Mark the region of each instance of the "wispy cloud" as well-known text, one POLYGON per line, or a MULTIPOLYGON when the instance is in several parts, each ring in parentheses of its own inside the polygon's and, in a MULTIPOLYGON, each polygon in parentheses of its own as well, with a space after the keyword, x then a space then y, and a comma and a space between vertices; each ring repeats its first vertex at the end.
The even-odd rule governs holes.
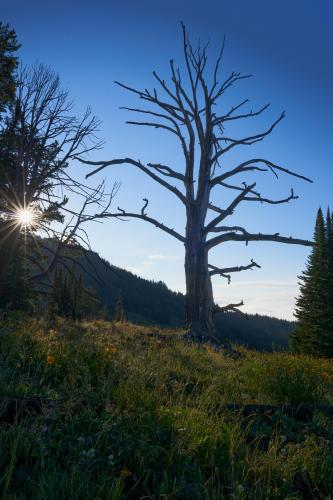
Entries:
POLYGON ((150 261, 169 261, 180 260, 182 257, 174 255, 156 254, 152 255, 147 256, 147 259, 150 261))
POLYGON ((277 281, 245 282, 240 282, 229 285, 217 285, 214 287, 215 291, 215 299, 218 304, 223 305, 230 303, 238 302, 243 299, 245 305, 240 309, 244 312, 264 314, 277 317, 293 320, 293 315, 295 304, 295 298, 297 295, 297 282, 289 280, 283 281, 277 281))

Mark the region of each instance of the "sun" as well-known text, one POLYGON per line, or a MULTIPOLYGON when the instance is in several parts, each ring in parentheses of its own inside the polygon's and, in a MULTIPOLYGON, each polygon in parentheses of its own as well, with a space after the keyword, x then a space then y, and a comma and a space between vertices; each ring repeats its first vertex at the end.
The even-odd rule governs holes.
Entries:
POLYGON ((29 228, 33 226, 36 222, 36 216, 33 209, 31 208, 25 208, 21 209, 18 209, 15 213, 14 217, 18 224, 25 228, 29 228))

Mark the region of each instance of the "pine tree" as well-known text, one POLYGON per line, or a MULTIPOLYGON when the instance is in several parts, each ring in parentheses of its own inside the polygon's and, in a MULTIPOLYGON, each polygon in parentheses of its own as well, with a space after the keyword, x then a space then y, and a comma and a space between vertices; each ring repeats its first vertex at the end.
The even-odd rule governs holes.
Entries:
POLYGON ((11 29, 8 24, 4 24, 0 21, 0 66, 1 70, 0 87, 0 113, 2 113, 14 100, 16 84, 16 77, 15 73, 18 63, 18 57, 15 55, 20 46, 18 43, 15 31, 11 29))
POLYGON ((296 302, 296 309, 295 314, 298 324, 294 332, 291 337, 291 346, 294 351, 315 355, 321 355, 325 354, 325 339, 327 328, 328 279, 327 230, 325 226, 323 214, 320 208, 317 213, 314 235, 314 246, 308 260, 306 269, 299 278, 300 280, 300 294, 296 302))
POLYGON ((116 304, 115 314, 114 319, 116 322, 121 322, 121 323, 125 321, 125 313, 124 308, 123 299, 121 291, 120 290, 116 304))
POLYGON ((330 212, 329 207, 327 211, 326 222, 326 229, 327 251, 327 297, 326 306, 327 310, 326 315, 326 329, 323 336, 323 344, 322 351, 323 355, 328 356, 333 356, 333 218, 332 220, 333 215, 330 212))
POLYGON ((51 298, 51 308, 57 315, 76 320, 80 320, 83 316, 83 299, 84 289, 82 281, 82 274, 77 279, 76 266, 74 262, 71 271, 69 275, 66 270, 65 275, 62 269, 56 269, 53 280, 53 290, 51 298))
POLYGON ((77 274, 76 263, 74 262, 72 266, 70 279, 69 284, 70 306, 70 316, 73 320, 77 320, 82 319, 83 286, 82 279, 82 274, 78 278, 77 274))

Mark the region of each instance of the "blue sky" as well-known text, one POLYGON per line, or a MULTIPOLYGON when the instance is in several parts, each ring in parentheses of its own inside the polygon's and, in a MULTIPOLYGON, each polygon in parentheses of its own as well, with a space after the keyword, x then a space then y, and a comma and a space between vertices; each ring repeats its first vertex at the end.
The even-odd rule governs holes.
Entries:
MULTIPOLYGON (((182 65, 180 19, 185 22, 193 39, 210 40, 209 52, 214 59, 225 33, 226 48, 220 76, 225 77, 233 70, 255 75, 251 80, 243 82, 226 96, 224 104, 226 108, 243 98, 249 98, 253 107, 271 103, 266 116, 243 125, 236 133, 261 131, 285 109, 287 116, 267 141, 240 153, 233 160, 262 156, 311 177, 315 184, 309 184, 282 175, 278 181, 268 175, 257 178, 261 193, 276 198, 285 196, 293 186, 300 199, 283 206, 243 205, 232 220, 252 231, 273 232, 311 239, 317 206, 333 205, 332 195, 333 175, 332 168, 333 50, 333 5, 330 0, 308 1, 220 0, 155 2, 148 0, 120 2, 112 1, 77 1, 1 0, 1 18, 15 28, 22 46, 20 56, 23 63, 45 62, 60 74, 64 87, 69 90, 79 111, 89 104, 102 122, 100 134, 106 141, 105 149, 93 155, 90 159, 109 159, 122 156, 132 156, 143 161, 178 163, 180 159, 178 144, 162 132, 130 127, 124 122, 131 117, 117 107, 138 104, 130 95, 113 84, 116 79, 135 87, 148 88, 153 87, 152 69, 168 78, 170 57, 182 65)), ((231 286, 220 278, 214 279, 215 299, 220 304, 244 299, 244 310, 283 317, 292 318, 294 298, 297 294, 297 277, 304 267, 309 249, 273 243, 241 245, 230 243, 216 249, 210 258, 213 264, 226 266, 247 263, 253 257, 262 268, 234 275, 231 286)), ((124 222, 109 221, 102 225, 88 228, 94 249, 114 264, 131 270, 144 277, 164 281, 174 290, 184 290, 183 247, 179 242, 141 221, 124 222)), ((115 180, 123 183, 114 205, 127 209, 141 209, 143 196, 149 198, 150 214, 181 231, 185 222, 183 210, 176 200, 159 186, 129 166, 121 166, 105 171, 93 181, 106 177, 110 187, 115 180)), ((77 165, 72 168, 81 178, 89 168, 77 165)), ((213 195, 222 205, 224 193, 221 189, 213 195)))

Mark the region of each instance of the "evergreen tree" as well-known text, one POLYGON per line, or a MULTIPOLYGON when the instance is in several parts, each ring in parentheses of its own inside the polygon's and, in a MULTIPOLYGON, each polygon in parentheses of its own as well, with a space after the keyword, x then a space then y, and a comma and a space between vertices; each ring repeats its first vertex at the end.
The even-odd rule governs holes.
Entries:
POLYGON ((327 343, 326 339, 328 326, 328 303, 329 299, 328 284, 328 230, 332 233, 331 229, 325 227, 324 217, 321 208, 317 213, 314 235, 314 246, 308 260, 306 269, 299 278, 300 280, 300 294, 296 302, 296 307, 295 316, 298 321, 298 324, 291 337, 291 346, 294 351, 315 355, 323 355, 327 354, 327 343))
POLYGON ((1 76, 0 81, 0 113, 2 113, 14 100, 16 84, 15 77, 15 73, 18 63, 18 59, 15 54, 20 46, 17 41, 16 35, 15 31, 9 28, 8 24, 4 24, 0 21, 0 72, 1 76))
POLYGON ((82 274, 78 278, 77 273, 76 264, 74 261, 73 263, 70 276, 69 284, 69 288, 68 292, 70 297, 70 316, 73 320, 77 320, 82 319, 83 293, 84 291, 83 289, 82 278, 82 274))
POLYGON ((114 319, 116 322, 124 322, 125 320, 125 313, 124 308, 123 299, 121 291, 120 290, 116 304, 115 314, 114 319))
POLYGON ((327 275, 326 279, 327 283, 327 295, 326 306, 327 310, 326 315, 326 329, 324 333, 323 338, 322 354, 329 356, 333 356, 333 222, 329 207, 327 211, 326 222, 326 228, 327 250, 327 275))
POLYGON ((69 275, 66 270, 65 276, 62 269, 56 269, 53 280, 53 290, 51 298, 51 308, 57 315, 76 320, 82 319, 83 313, 83 298, 84 290, 82 280, 82 276, 77 277, 75 262, 69 275))
MULTIPOLYGON (((3 170, 2 161, 4 148, 9 149, 9 144, 5 143, 3 149, 2 144, 1 130, 0 132, 0 149, 1 153, 0 170, 0 308, 11 306, 19 308, 25 303, 24 297, 25 293, 23 281, 24 275, 20 259, 22 251, 22 247, 19 240, 17 231, 11 231, 5 239, 3 235, 6 229, 6 221, 2 216, 3 206, 8 202, 3 191, 4 187, 4 183, 2 177, 3 170)), ((3 122, 5 114, 8 109, 13 108, 16 86, 16 71, 18 60, 15 54, 19 47, 16 37, 15 31, 10 29, 9 26, 0 22, 0 122, 3 122)))

